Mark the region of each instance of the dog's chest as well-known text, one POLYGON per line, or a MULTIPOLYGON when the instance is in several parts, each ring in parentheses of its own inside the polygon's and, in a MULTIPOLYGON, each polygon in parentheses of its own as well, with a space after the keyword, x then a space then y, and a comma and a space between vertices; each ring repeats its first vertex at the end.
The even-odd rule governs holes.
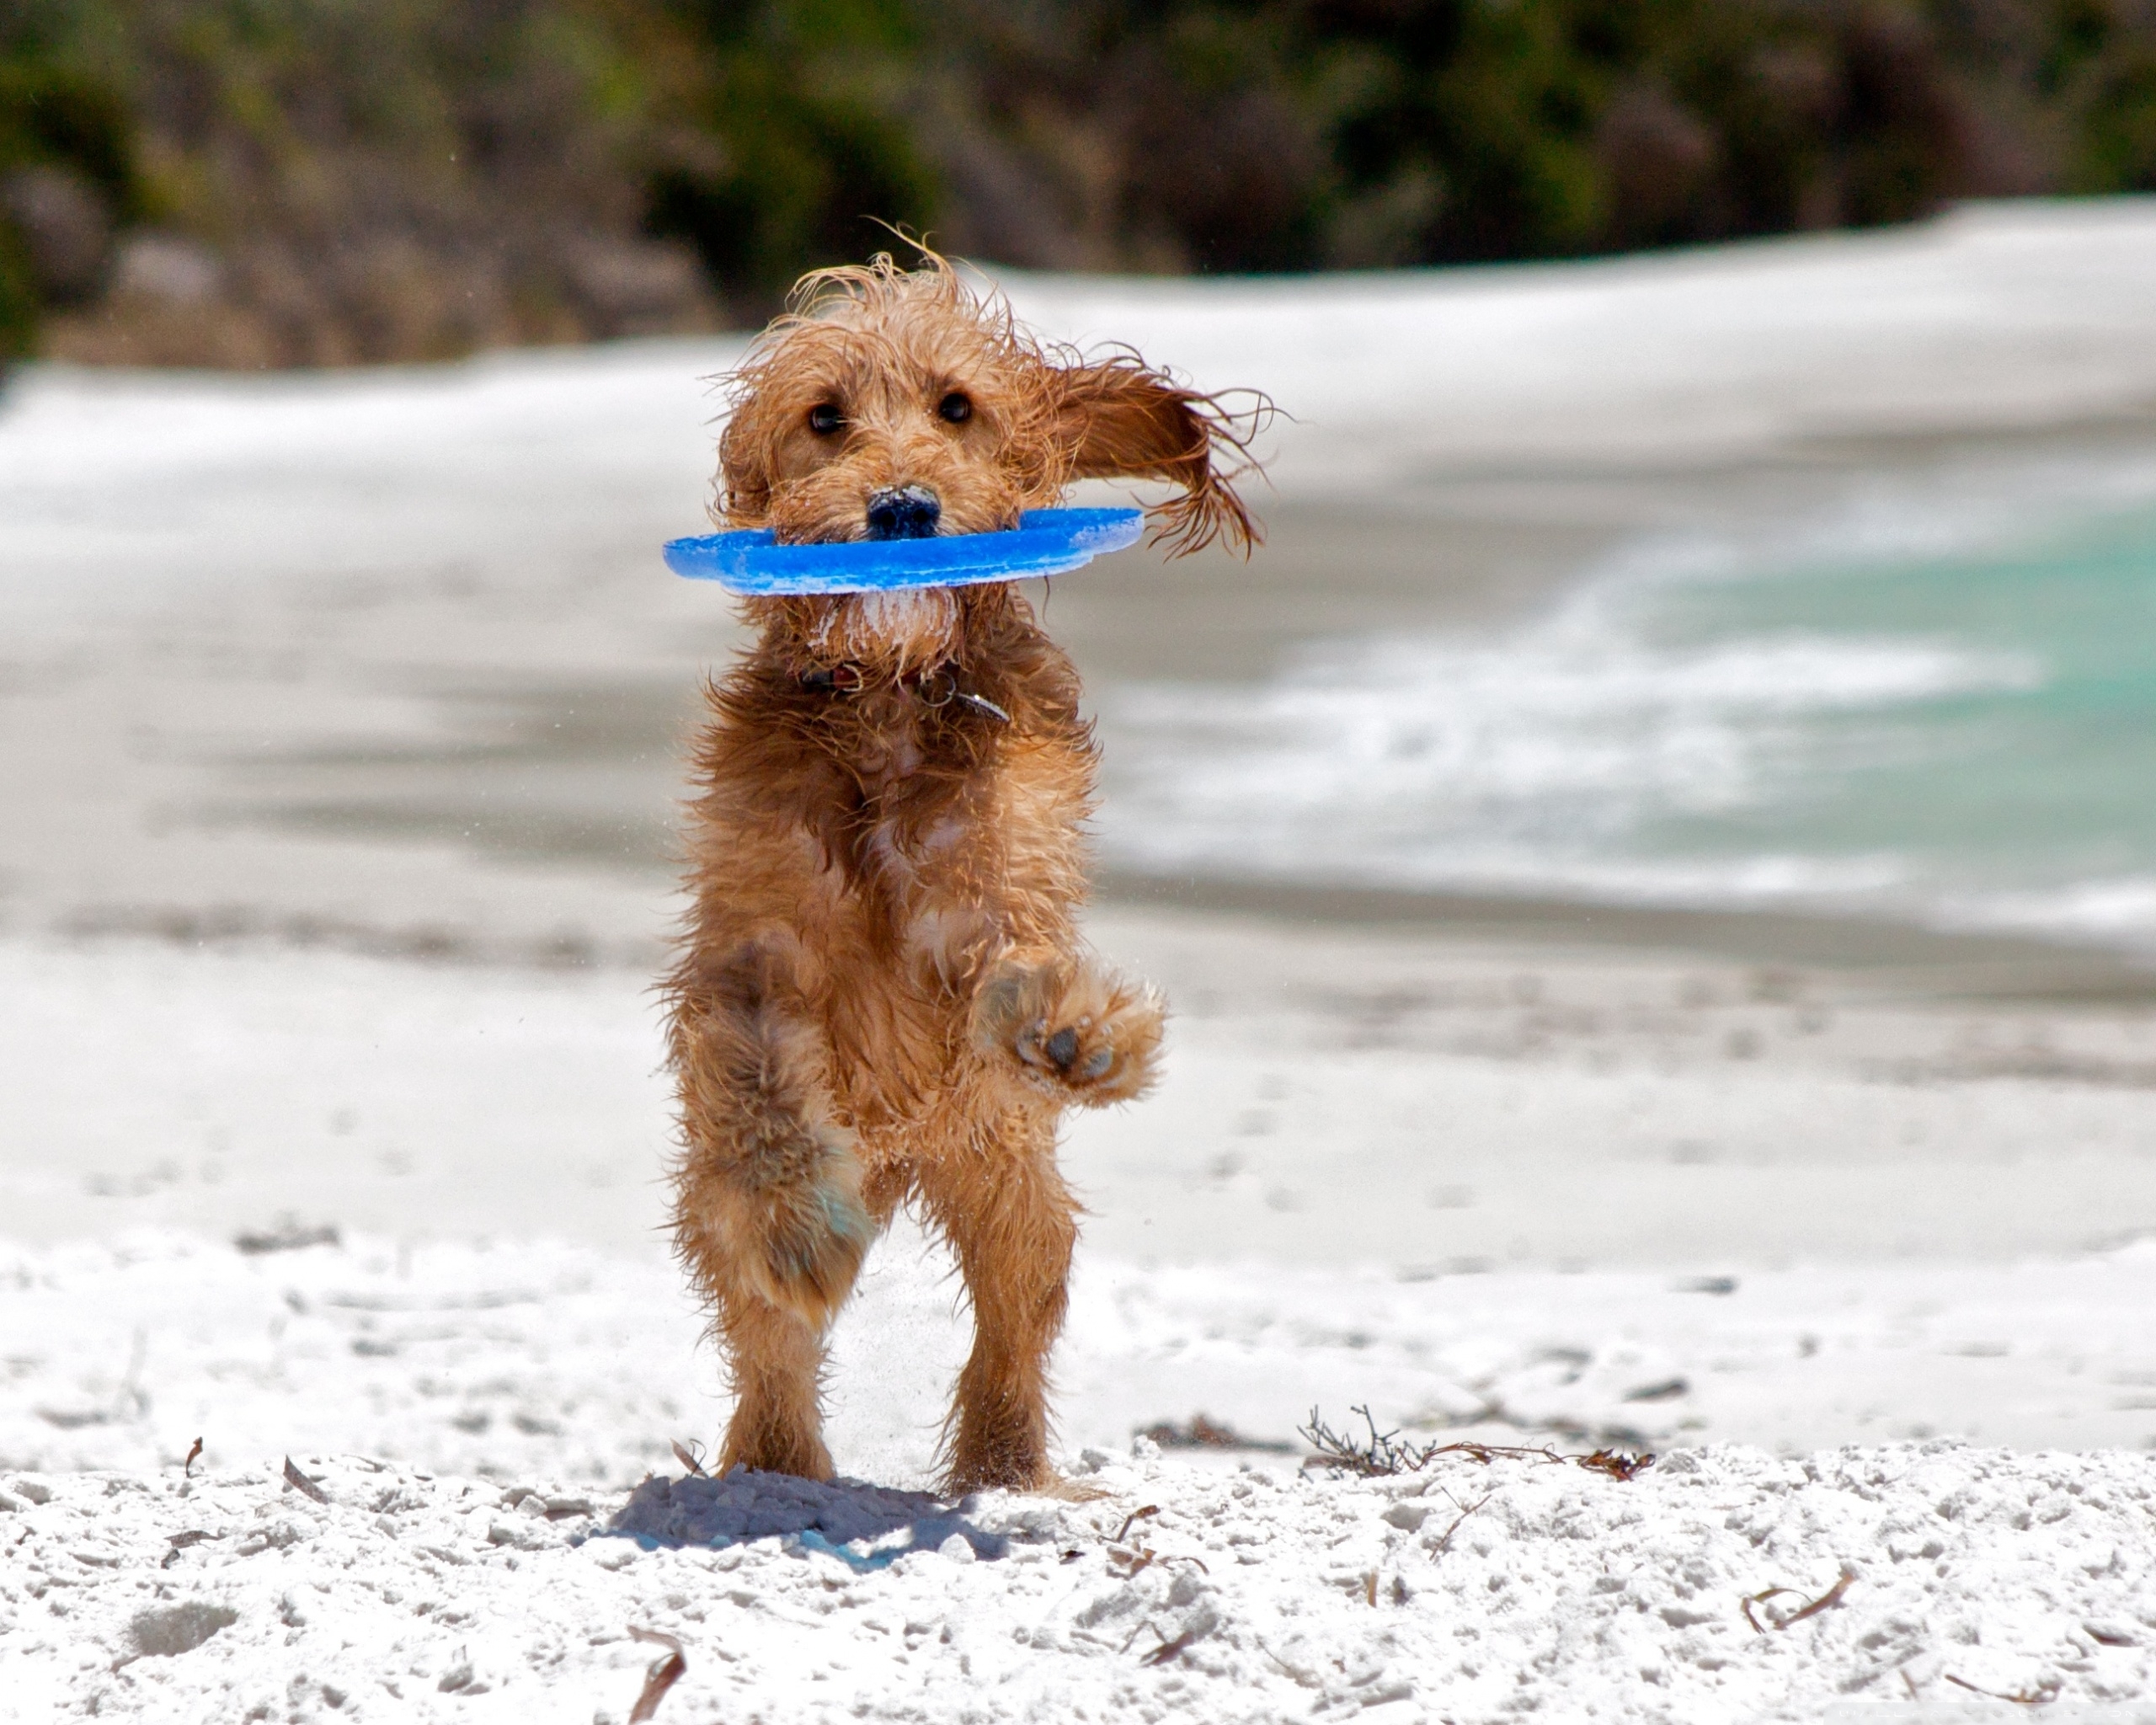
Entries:
POLYGON ((876 884, 901 949, 947 980, 962 975, 994 934, 995 920, 986 900, 991 889, 979 868, 983 836, 963 813, 950 813, 917 830, 899 819, 879 820, 870 830, 867 848, 878 878, 876 884))

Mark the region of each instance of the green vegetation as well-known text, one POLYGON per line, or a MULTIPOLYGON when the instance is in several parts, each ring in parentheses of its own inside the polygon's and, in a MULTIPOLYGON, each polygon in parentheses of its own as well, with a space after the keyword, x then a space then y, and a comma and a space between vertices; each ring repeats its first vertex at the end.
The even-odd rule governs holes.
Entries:
POLYGON ((811 3, 743 5, 720 0, 687 0, 672 12, 704 48, 701 80, 686 113, 701 150, 677 150, 652 173, 648 225, 691 239, 713 280, 735 293, 766 299, 814 264, 857 259, 880 238, 862 219, 866 214, 897 226, 926 227, 942 200, 936 176, 916 142, 909 111, 924 40, 899 0, 817 0, 811 3))
POLYGON ((13 0, 0 24, 0 348, 21 351, 38 317, 53 314, 49 344, 78 355, 263 366, 434 356, 503 342, 562 339, 761 317, 798 271, 889 243, 878 221, 929 235, 948 250, 1036 267, 1171 271, 1270 271, 1564 256, 1916 217, 1958 196, 2156 190, 2156 0, 13 0), (113 234, 133 225, 157 243, 116 270, 113 234))
POLYGON ((0 364, 29 350, 43 308, 78 301, 93 292, 112 225, 141 213, 129 111, 116 89, 69 51, 72 33, 27 6, 0 20, 0 364))

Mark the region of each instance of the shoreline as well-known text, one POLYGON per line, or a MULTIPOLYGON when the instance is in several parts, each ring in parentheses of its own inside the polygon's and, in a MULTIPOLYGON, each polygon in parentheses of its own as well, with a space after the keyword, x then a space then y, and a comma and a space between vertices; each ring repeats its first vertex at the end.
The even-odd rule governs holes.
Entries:
POLYGON ((1878 991, 1922 1000, 2133 1006, 2156 1003, 2156 957, 2042 935, 1939 929, 1913 921, 1817 911, 1629 904, 1547 895, 1479 893, 1152 874, 1108 868, 1095 877, 1095 900, 1102 907, 1257 918, 1290 930, 1412 932, 1418 937, 1454 945, 1614 949, 1643 957, 1690 954, 1742 964, 1815 967, 1860 979, 1878 991))

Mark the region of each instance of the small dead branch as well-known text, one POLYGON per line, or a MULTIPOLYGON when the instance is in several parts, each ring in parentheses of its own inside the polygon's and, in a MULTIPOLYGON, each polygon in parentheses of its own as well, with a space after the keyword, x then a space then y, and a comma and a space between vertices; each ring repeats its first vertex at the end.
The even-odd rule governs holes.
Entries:
POLYGON ((1780 1621, 1778 1627, 1785 1630, 1795 1624, 1838 1605, 1848 1589, 1856 1578, 1853 1572, 1844 1567, 1835 1583, 1825 1593, 1780 1621))
POLYGON ((288 1488, 296 1489, 317 1503, 326 1505, 331 1501, 317 1482, 299 1470, 288 1455, 284 1460, 282 1477, 288 1488))
POLYGON ((1362 1418, 1368 1434, 1358 1436, 1334 1430, 1314 1407, 1308 1424, 1298 1429, 1315 1453, 1305 1461, 1305 1467, 1328 1467, 1372 1478, 1423 1471, 1441 1456, 1460 1455, 1483 1466, 1501 1459, 1542 1464, 1577 1466, 1620 1482, 1629 1481, 1653 1465, 1656 1458, 1652 1453, 1630 1454, 1604 1448, 1588 1453, 1561 1453, 1550 1447, 1497 1445, 1472 1441, 1432 1442, 1424 1445, 1401 1439, 1397 1430, 1380 1431, 1367 1406, 1358 1405, 1350 1410, 1362 1418))
POLYGON ((217 1536, 203 1530, 188 1530, 171 1536, 168 1549, 159 1565, 160 1569, 168 1567, 177 1560, 180 1551, 217 1536))
MULTIPOLYGON (((1432 1548, 1434 1553, 1441 1555, 1449 1551, 1454 1535, 1466 1519, 1488 1503, 1494 1493, 1491 1493, 1463 1508, 1432 1548)), ((1451 1499, 1457 1504, 1458 1499, 1451 1499)))
POLYGON ((686 1672, 686 1662, 681 1643, 670 1635, 630 1626, 627 1632, 635 1640, 666 1649, 665 1656, 654 1663, 648 1669, 640 1692, 629 1716, 630 1725, 640 1725, 653 1719, 666 1694, 686 1672))
POLYGON ((1422 1471, 1444 1447, 1436 1444, 1420 1445, 1401 1440, 1396 1430, 1380 1431, 1367 1405, 1355 1405, 1350 1411, 1363 1418, 1367 1434, 1360 1436, 1333 1429, 1314 1407, 1307 1424, 1297 1429, 1315 1452, 1305 1465, 1331 1467, 1369 1477, 1386 1477, 1422 1471))
POLYGON ((1374 1569, 1366 1573, 1364 1580, 1364 1592, 1366 1604, 1374 1609, 1377 1604, 1378 1583, 1378 1572, 1374 1569))
POLYGON ((1988 1690, 1970 1683, 1951 1674, 1943 1674, 1944 1680, 1969 1692, 1990 1699, 2019 1705, 2035 1706, 2047 1705, 2055 1700, 2062 1685, 2057 1679, 2048 1679, 2034 1689, 2004 1693, 1988 1690))
POLYGON ((690 1474, 698 1477, 708 1477, 702 1461, 702 1446, 692 1439, 688 1446, 677 1439, 671 1441, 672 1452, 690 1474))
POLYGON ((1180 1655, 1198 1639, 1203 1632, 1187 1629, 1171 1639, 1163 1640, 1161 1645, 1143 1658, 1139 1663, 1151 1666, 1161 1665, 1180 1655))
POLYGON ((198 1435, 193 1441, 184 1462, 183 1472, 184 1478, 191 1478, 191 1468, 204 1452, 204 1439, 198 1435))
POLYGON ((1260 1639, 1255 1642, 1259 1648, 1281 1671, 1300 1686, 1306 1688, 1320 1687, 1323 1680, 1317 1674, 1303 1668, 1294 1665, 1282 1658, 1260 1639))
POLYGON ((1119 1546, 1125 1539, 1132 1525, 1140 1519, 1157 1515, 1160 1512, 1160 1505, 1146 1505, 1131 1512, 1126 1518, 1108 1543, 1119 1546))
POLYGON ((1160 1505, 1146 1505, 1130 1512, 1107 1544, 1107 1557, 1110 1566, 1119 1575, 1127 1578, 1157 1562, 1190 1562, 1204 1570, 1203 1561, 1192 1557, 1162 1558, 1161 1554, 1148 1545, 1134 1540, 1127 1546, 1123 1543, 1136 1523, 1160 1514, 1160 1505))
POLYGON ((1584 1470, 1600 1472, 1620 1482, 1628 1482, 1652 1465, 1655 1459, 1652 1454, 1643 1453, 1634 1455, 1600 1447, 1588 1455, 1569 1458, 1584 1470))
POLYGON ((1753 1610, 1779 1596, 1800 1595, 1797 1589, 1775 1585, 1742 1598, 1742 1609, 1746 1620, 1757 1633, 1766 1634, 1770 1627, 1777 1632, 1839 1605, 1856 1575, 1844 1567, 1836 1583, 1824 1593, 1781 1618, 1770 1614, 1764 1626, 1753 1610))

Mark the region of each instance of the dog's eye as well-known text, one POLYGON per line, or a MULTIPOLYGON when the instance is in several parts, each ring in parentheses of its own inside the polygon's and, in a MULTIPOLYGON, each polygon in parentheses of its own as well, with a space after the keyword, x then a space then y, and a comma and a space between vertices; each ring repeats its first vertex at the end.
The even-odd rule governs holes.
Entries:
POLYGON ((830 403, 820 403, 809 409, 808 423, 811 430, 819 435, 831 435, 840 430, 844 423, 842 414, 837 406, 830 403))
POLYGON ((953 392, 946 395, 938 404, 937 413, 943 420, 954 425, 964 424, 972 417, 974 408, 969 397, 959 392, 953 392))

